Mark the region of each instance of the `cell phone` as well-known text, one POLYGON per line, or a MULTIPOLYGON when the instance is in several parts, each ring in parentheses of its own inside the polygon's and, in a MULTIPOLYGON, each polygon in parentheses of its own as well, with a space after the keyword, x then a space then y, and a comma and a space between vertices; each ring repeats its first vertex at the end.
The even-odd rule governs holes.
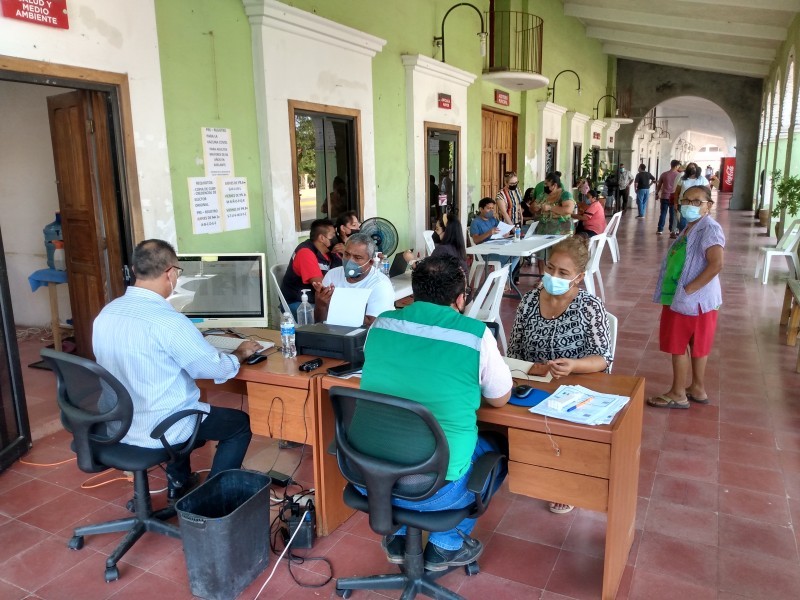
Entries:
POLYGON ((338 366, 332 367, 327 370, 328 374, 335 376, 341 376, 349 374, 354 373, 361 370, 364 364, 354 363, 345 363, 338 366))

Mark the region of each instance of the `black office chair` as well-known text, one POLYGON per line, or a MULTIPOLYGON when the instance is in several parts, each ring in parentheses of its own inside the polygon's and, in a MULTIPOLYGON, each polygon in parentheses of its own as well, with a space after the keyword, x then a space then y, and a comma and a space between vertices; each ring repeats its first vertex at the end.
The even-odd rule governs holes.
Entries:
POLYGON ((97 473, 112 468, 134 473, 134 496, 132 502, 134 516, 76 528, 68 544, 70 549, 78 550, 83 547, 85 535, 127 531, 128 533, 106 561, 105 579, 108 583, 119 578, 117 563, 121 558, 145 532, 149 531, 180 539, 179 528, 164 521, 176 515, 173 506, 153 512, 148 481, 148 469, 160 464, 184 458, 194 447, 203 412, 196 410, 179 411, 161 422, 151 433, 152 439, 161 439, 164 449, 143 448, 119 442, 130 428, 133 414, 133 404, 129 393, 119 381, 102 367, 93 361, 69 354, 43 348, 40 356, 51 367, 57 378, 57 396, 63 427, 73 434, 72 450, 76 453, 78 467, 86 473, 97 473), (189 439, 178 447, 170 446, 165 436, 170 427, 182 419, 195 415, 194 431, 189 439))
MULTIPOLYGON (((458 600, 463 597, 439 585, 434 581, 454 568, 443 571, 431 572, 424 569, 421 531, 444 531, 454 528, 465 518, 479 516, 486 510, 505 457, 496 451, 481 456, 474 466, 467 488, 475 494, 475 502, 466 508, 433 512, 422 512, 394 506, 391 502, 393 497, 414 501, 426 499, 447 483, 445 479, 449 461, 449 448, 442 429, 430 411, 420 403, 382 394, 343 387, 333 387, 330 392, 335 418, 336 453, 340 471, 349 482, 344 491, 344 501, 348 506, 369 514, 370 527, 378 534, 391 535, 402 525, 407 525, 405 557, 402 573, 341 579, 337 581, 336 594, 347 599, 354 589, 403 589, 402 599, 411 599, 420 593, 431 597, 458 600), (363 496, 354 485, 365 487, 369 495, 363 496)), ((465 566, 468 576, 480 572, 476 561, 465 566)))

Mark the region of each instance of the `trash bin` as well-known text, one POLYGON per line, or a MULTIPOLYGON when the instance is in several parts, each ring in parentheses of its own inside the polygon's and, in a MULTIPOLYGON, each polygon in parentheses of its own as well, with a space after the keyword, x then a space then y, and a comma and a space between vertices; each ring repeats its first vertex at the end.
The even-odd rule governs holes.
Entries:
POLYGON ((270 478, 265 474, 248 470, 236 469, 219 472, 176 503, 192 595, 209 600, 231 600, 236 598, 269 564, 269 492, 270 478))

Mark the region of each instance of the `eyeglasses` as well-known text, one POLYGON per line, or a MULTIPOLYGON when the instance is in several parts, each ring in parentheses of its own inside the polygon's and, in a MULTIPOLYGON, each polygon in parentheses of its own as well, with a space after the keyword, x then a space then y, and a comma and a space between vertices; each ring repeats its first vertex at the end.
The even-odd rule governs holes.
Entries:
POLYGON ((691 205, 697 207, 699 207, 704 203, 710 202, 708 200, 690 199, 685 199, 685 198, 680 200, 680 204, 683 205, 691 205))
POLYGON ((174 266, 169 267, 165 272, 168 272, 173 269, 177 270, 178 276, 179 277, 181 276, 184 270, 184 269, 178 266, 172 265, 174 266))

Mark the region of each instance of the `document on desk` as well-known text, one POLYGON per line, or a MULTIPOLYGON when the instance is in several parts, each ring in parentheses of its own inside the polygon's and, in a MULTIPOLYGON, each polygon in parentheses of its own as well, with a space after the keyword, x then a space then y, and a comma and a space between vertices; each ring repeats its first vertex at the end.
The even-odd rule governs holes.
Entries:
POLYGON ((526 378, 530 381, 547 382, 552 381, 552 374, 548 371, 544 376, 528 375, 529 371, 534 363, 505 356, 503 357, 504 361, 509 367, 512 377, 526 378))
POLYGON ((330 325, 336 325, 352 327, 358 327, 363 324, 366 307, 371 291, 370 289, 335 287, 329 306, 327 318, 325 322, 330 325))
POLYGON ((611 394, 603 394, 578 385, 562 385, 548 398, 548 402, 543 402, 529 409, 532 413, 586 425, 606 425, 611 423, 618 412, 629 402, 630 398, 611 394), (549 407, 550 401, 557 403, 559 398, 569 398, 569 402, 560 409, 549 407))
POLYGON ((496 226, 499 232, 492 235, 490 239, 493 240, 501 239, 513 229, 514 225, 505 223, 506 222, 501 222, 496 226))

